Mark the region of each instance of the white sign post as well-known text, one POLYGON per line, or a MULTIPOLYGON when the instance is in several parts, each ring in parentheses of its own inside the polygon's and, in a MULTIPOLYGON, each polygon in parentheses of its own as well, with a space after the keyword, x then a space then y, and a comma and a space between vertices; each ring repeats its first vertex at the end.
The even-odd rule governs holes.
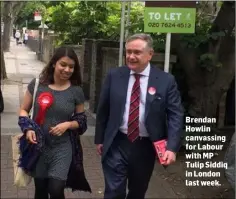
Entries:
POLYGON ((171 33, 167 33, 166 37, 165 50, 165 57, 164 70, 165 72, 169 72, 169 67, 170 53, 171 38, 171 33))
POLYGON ((121 22, 120 37, 120 41, 119 56, 119 66, 122 66, 123 64, 123 48, 124 38, 124 34, 125 18, 125 3, 123 0, 121 4, 122 4, 121 22))

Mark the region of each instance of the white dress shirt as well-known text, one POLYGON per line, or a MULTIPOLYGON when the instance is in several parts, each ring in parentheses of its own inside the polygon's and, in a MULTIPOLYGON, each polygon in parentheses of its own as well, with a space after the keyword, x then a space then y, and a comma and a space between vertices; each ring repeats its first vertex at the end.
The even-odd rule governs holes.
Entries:
MULTIPOLYGON (((150 64, 148 64, 148 65, 145 69, 145 70, 138 74, 141 74, 140 81, 140 97, 139 116, 139 136, 143 137, 147 137, 149 136, 145 127, 145 112, 146 96, 148 83, 150 70, 150 64)), ((127 134, 128 130, 128 123, 130 104, 130 99, 132 91, 132 88, 135 82, 135 78, 133 74, 135 73, 135 72, 131 70, 130 72, 130 76, 128 84, 127 96, 126 101, 124 113, 122 122, 120 127, 119 130, 124 133, 127 134)))

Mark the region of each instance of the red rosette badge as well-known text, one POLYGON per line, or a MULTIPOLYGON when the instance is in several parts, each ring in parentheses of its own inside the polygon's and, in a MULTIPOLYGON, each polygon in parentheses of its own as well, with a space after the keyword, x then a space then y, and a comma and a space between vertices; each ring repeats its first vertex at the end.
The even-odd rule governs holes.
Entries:
POLYGON ((148 92, 150 95, 154 95, 156 93, 156 89, 154 87, 150 87, 148 88, 148 92))
POLYGON ((53 104, 54 98, 53 100, 53 95, 49 92, 42 92, 39 96, 37 101, 39 105, 39 111, 37 115, 36 120, 35 120, 37 124, 42 125, 44 122, 45 116, 47 109, 53 104))

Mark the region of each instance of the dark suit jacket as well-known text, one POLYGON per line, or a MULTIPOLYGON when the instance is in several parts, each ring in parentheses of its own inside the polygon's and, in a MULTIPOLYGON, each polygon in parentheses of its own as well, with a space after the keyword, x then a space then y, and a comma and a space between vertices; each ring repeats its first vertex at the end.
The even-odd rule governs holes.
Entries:
MULTIPOLYGON (((183 112, 180 95, 173 75, 166 73, 159 69, 151 66, 147 90, 150 86, 156 88, 156 92, 153 96, 147 92, 145 111, 145 125, 151 141, 156 141, 164 138, 168 138, 167 145, 167 149, 176 152, 179 150, 183 125, 183 112)), ((95 144, 103 144, 103 151, 102 158, 103 160, 118 131, 122 121, 125 107, 128 85, 130 74, 130 69, 126 66, 115 68, 110 70, 106 78, 100 95, 100 99, 97 111, 95 137, 95 144)))

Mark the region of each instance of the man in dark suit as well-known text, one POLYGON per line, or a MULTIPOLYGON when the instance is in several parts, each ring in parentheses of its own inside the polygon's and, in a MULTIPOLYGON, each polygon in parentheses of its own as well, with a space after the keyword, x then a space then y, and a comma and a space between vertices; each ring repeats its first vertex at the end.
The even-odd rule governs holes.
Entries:
POLYGON ((144 199, 153 170, 156 157, 156 154, 153 146, 153 142, 167 138, 167 150, 164 155, 165 164, 168 165, 174 162, 176 158, 176 152, 179 150, 183 123, 183 113, 180 96, 174 77, 170 74, 164 72, 157 68, 150 66, 150 61, 153 55, 153 42, 151 37, 146 34, 137 34, 128 38, 126 42, 126 60, 127 66, 119 67, 113 69, 108 73, 103 86, 97 111, 97 118, 95 134, 95 144, 97 144, 97 151, 102 157, 102 164, 105 181, 105 189, 104 198, 115 199, 144 199), (126 197, 126 188, 128 180, 128 193, 126 197))

